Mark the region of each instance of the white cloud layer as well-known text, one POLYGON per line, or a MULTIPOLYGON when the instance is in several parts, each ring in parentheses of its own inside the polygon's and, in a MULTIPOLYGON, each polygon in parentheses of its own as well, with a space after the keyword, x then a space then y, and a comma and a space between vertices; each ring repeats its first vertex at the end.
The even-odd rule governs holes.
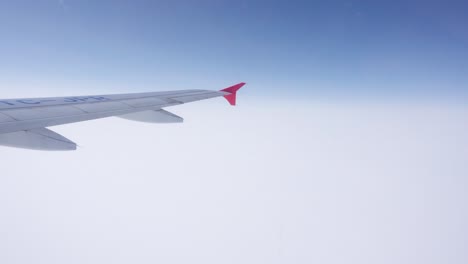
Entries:
POLYGON ((383 105, 367 103, 325 104, 250 101, 243 98, 237 108, 227 107, 221 99, 166 109, 186 118, 186 123, 179 125, 150 125, 112 118, 52 128, 82 145, 77 152, 52 153, 0 148, 2 171, 0 182, 0 264, 27 263, 237 263, 389 263, 468 263, 468 211, 468 136, 468 107, 451 105, 387 103, 383 105))

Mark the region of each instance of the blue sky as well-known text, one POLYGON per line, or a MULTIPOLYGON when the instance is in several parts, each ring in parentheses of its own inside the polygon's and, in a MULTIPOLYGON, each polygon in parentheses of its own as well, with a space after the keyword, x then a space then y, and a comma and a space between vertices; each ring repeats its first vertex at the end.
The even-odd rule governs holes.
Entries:
POLYGON ((105 1, 66 0, 60 1, 49 0, 29 1, 20 0, 0 2, 0 88, 19 87, 33 89, 46 86, 72 88, 78 93, 91 93, 98 90, 108 92, 162 90, 193 88, 215 89, 241 81, 249 82, 251 88, 249 93, 258 95, 267 93, 292 96, 335 95, 354 96, 432 96, 465 97, 468 93, 468 32, 465 27, 468 23, 468 5, 462 1, 253 1, 105 1))

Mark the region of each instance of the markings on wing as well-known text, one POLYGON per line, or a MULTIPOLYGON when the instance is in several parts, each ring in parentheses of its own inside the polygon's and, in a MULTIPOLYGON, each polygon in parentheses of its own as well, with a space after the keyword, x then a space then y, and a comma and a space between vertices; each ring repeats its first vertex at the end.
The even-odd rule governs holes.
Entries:
POLYGON ((90 96, 74 97, 7 100, 0 100, 0 133, 8 133, 18 131, 58 125, 114 116, 119 116, 142 111, 157 110, 166 107, 225 95, 224 93, 201 90, 187 90, 185 91, 130 94, 102 96, 90 96))
POLYGON ((55 104, 78 103, 82 103, 101 102, 110 100, 112 99, 102 96, 87 96, 83 97, 70 97, 50 99, 29 99, 7 100, 0 100, 0 107, 5 108, 9 108, 17 106, 24 107, 39 106, 47 104, 55 104))
POLYGON ((142 107, 137 103, 145 101, 147 102, 142 104, 142 106, 153 105, 156 100, 160 103, 175 102, 172 98, 183 97, 190 97, 202 99, 209 94, 215 94, 218 96, 217 92, 202 90, 183 90, 185 91, 163 92, 142 93, 110 95, 86 96, 63 97, 53 98, 22 99, 12 99, 0 100, 0 110, 20 108, 27 108, 62 105, 74 105, 89 104, 120 101, 123 102, 135 102, 135 107, 142 107))

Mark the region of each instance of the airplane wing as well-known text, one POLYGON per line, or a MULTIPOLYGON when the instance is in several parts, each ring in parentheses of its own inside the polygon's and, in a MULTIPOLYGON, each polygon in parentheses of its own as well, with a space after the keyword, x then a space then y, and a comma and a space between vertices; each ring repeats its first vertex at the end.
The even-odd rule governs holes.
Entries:
POLYGON ((144 93, 109 95, 65 97, 49 98, 18 99, 0 100, 0 145, 21 148, 37 150, 76 150, 77 146, 74 142, 54 132, 47 127, 96 119, 115 116, 135 121, 155 123, 176 123, 183 122, 182 118, 167 111, 162 108, 222 96, 232 105, 236 105, 236 93, 246 83, 240 83, 219 91, 201 90, 185 90, 165 92, 144 93))

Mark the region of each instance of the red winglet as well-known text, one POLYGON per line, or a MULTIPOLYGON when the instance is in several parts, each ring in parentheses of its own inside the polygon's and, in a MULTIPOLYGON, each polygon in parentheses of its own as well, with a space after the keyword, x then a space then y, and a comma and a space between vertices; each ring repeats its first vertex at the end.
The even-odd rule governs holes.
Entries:
POLYGON ((233 86, 226 88, 220 91, 231 93, 223 97, 232 105, 236 105, 236 94, 238 90, 246 84, 247 83, 242 82, 242 83, 237 84, 233 86))

